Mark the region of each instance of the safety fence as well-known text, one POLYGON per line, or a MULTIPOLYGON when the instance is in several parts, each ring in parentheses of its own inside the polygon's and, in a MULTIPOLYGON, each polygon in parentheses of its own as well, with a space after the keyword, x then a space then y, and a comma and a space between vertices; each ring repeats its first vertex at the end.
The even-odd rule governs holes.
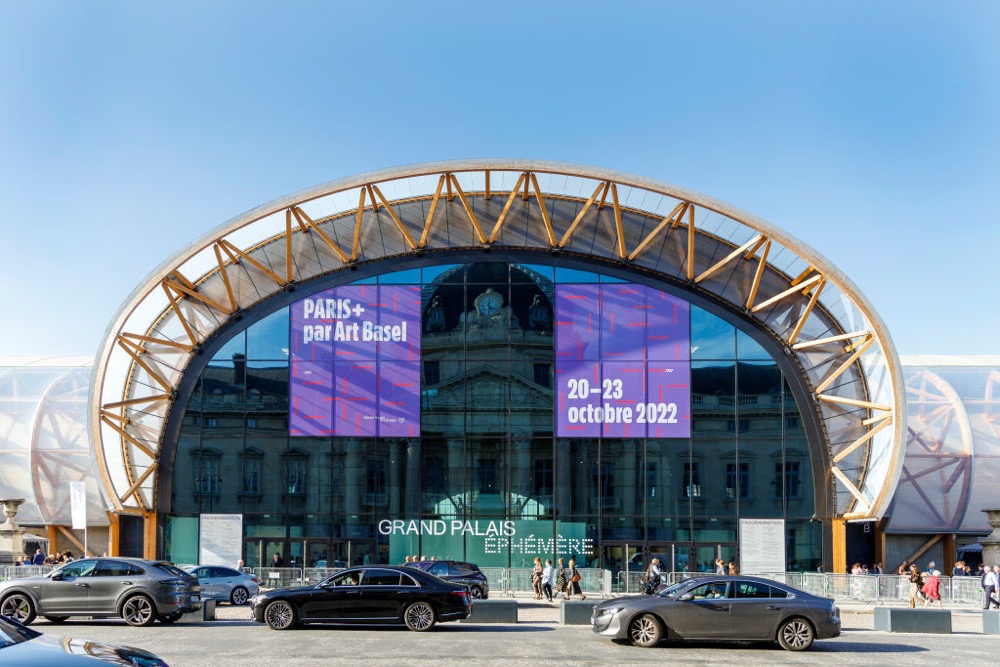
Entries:
MULTIPOLYGON (((798 572, 755 573, 760 577, 780 582, 810 593, 839 600, 876 605, 908 603, 910 592, 909 577, 897 575, 862 575, 798 572)), ((639 593, 645 573, 624 570, 614 575, 609 570, 596 568, 577 568, 581 575, 580 588, 585 594, 606 597, 639 593)), ((327 568, 258 567, 243 569, 257 576, 264 588, 280 588, 317 583, 343 568, 327 568)), ((504 568, 482 567, 482 572, 488 579, 491 597, 511 597, 532 593, 531 568, 504 568)), ((956 577, 941 576, 939 590, 943 603, 981 606, 984 594, 978 576, 956 577)), ((52 570, 53 566, 10 566, 0 566, 0 580, 42 575, 52 570)), ((692 577, 705 576, 710 573, 671 572, 662 574, 662 582, 672 584, 692 577)))

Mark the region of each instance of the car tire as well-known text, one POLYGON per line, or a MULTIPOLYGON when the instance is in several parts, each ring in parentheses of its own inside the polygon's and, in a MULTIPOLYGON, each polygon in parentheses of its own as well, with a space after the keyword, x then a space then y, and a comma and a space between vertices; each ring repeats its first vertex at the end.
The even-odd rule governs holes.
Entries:
POLYGON ((231 591, 230 600, 231 604, 240 606, 246 604, 249 598, 249 592, 245 587, 239 586, 231 591))
POLYGON ((158 616, 155 606, 151 600, 144 595, 133 595, 126 600, 122 606, 121 615, 124 620, 130 625, 138 627, 145 627, 150 625, 156 621, 158 616))
POLYGON ((183 616, 183 612, 178 612, 180 611, 162 615, 159 618, 160 622, 164 624, 170 624, 174 623, 179 620, 183 616))
POLYGON ((25 625, 29 625, 36 617, 36 613, 34 605, 31 599, 28 595, 21 593, 14 593, 5 597, 0 602, 0 614, 13 618, 25 625))
POLYGON ((811 647, 815 639, 815 632, 811 624, 803 618, 793 618, 782 623, 778 630, 777 636, 777 640, 779 644, 783 649, 791 651, 800 651, 805 650, 811 647))
POLYGON ((663 628, 658 618, 651 614, 643 614, 631 622, 628 629, 628 637, 635 646, 646 648, 651 648, 657 646, 661 641, 663 634, 663 628))
POLYGON ((436 615, 434 609, 428 602, 423 601, 419 601, 411 604, 404 610, 403 617, 404 622, 407 628, 416 632, 423 632, 431 629, 434 625, 436 621, 436 615))
POLYGON ((269 603, 264 612, 264 619, 266 624, 273 630, 287 630, 293 628, 296 624, 296 613, 294 607, 288 602, 284 600, 279 600, 269 603))
POLYGON ((49 622, 53 624, 62 624, 67 620, 68 616, 51 615, 47 615, 43 617, 49 622))
POLYGON ((477 586, 472 586, 470 589, 470 594, 472 599, 485 599, 484 591, 481 587, 477 586))

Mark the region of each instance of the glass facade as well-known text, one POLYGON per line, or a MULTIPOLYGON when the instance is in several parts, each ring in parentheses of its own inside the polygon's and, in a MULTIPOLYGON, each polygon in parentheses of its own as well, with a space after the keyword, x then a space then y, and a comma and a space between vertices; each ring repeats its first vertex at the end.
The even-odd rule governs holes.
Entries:
POLYGON ((556 267, 492 261, 421 268, 369 278, 353 285, 408 285, 420 289, 420 336, 419 433, 413 437, 351 437, 290 434, 291 308, 283 308, 232 336, 202 371, 185 409, 176 447, 164 446, 173 460, 164 536, 164 557, 183 563, 196 551, 197 531, 192 522, 201 513, 243 514, 245 560, 248 566, 263 565, 276 550, 295 565, 402 561, 406 555, 472 560, 483 566, 529 566, 534 555, 572 557, 589 566, 620 570, 636 553, 658 553, 671 570, 708 569, 716 557, 736 558, 740 518, 785 519, 788 569, 813 570, 822 559, 822 528, 816 521, 813 464, 800 413, 777 361, 746 332, 701 307, 690 304, 690 396, 690 438, 557 437, 556 412, 560 399, 554 330, 557 324, 556 287, 566 285, 623 283, 618 277, 556 267))

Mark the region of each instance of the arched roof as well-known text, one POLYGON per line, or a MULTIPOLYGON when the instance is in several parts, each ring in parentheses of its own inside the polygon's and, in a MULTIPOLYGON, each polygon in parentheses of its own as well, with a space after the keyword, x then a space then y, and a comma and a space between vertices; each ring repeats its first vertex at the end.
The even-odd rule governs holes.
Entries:
POLYGON ((301 284, 387 260, 422 260, 434 253, 514 251, 584 259, 683 287, 731 310, 771 336, 798 365, 819 423, 834 497, 833 515, 849 519, 880 518, 888 506, 901 468, 906 399, 900 366, 888 333, 878 314, 852 282, 812 248, 768 222, 704 195, 639 176, 579 165, 529 160, 465 160, 423 164, 363 174, 311 188, 260 206, 217 227, 169 258, 133 291, 111 322, 97 360, 91 397, 90 428, 110 506, 121 511, 150 511, 155 505, 156 476, 164 433, 184 372, 202 347, 230 323, 301 284))

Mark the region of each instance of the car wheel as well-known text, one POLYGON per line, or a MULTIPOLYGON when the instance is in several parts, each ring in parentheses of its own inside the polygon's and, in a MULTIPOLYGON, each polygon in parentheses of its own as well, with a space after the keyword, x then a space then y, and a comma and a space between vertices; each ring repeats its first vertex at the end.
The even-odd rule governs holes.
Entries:
POLYGON ((811 647, 815 638, 815 633, 810 623, 803 619, 799 618, 794 618, 787 621, 781 625, 778 631, 777 637, 779 645, 786 650, 795 651, 805 650, 811 647))
POLYGON ((472 586, 470 590, 471 597, 474 599, 484 599, 484 593, 482 588, 478 586, 472 586))
POLYGON ((62 624, 67 620, 68 616, 54 616, 48 615, 43 617, 49 622, 55 624, 62 624))
POLYGON ((264 614, 265 621, 270 628, 274 630, 286 630, 294 627, 296 620, 296 614, 294 608, 289 602, 282 600, 271 602, 266 608, 264 614))
POLYGON ((630 623, 628 634, 629 638, 634 645, 645 648, 650 648, 658 645, 662 637, 662 627, 658 619, 654 616, 650 614, 643 614, 630 623))
POLYGON ((234 588, 231 594, 230 599, 231 604, 236 605, 242 605, 246 604, 249 598, 249 594, 247 589, 241 586, 234 588))
POLYGON ((426 631, 432 628, 435 623, 435 613, 433 607, 427 602, 420 601, 412 604, 407 607, 404 612, 404 621, 407 628, 413 631, 420 632, 426 631))
POLYGON ((157 620, 158 615, 152 601, 144 595, 134 595, 126 600, 122 608, 122 617, 129 625, 141 627, 149 626, 157 620))
POLYGON ((4 598, 0 604, 0 614, 10 617, 26 625, 30 624, 36 618, 36 613, 31 599, 27 595, 20 593, 15 593, 4 598))
POLYGON ((174 623, 182 618, 183 612, 174 612, 167 614, 161 615, 159 619, 161 623, 168 624, 174 623))

